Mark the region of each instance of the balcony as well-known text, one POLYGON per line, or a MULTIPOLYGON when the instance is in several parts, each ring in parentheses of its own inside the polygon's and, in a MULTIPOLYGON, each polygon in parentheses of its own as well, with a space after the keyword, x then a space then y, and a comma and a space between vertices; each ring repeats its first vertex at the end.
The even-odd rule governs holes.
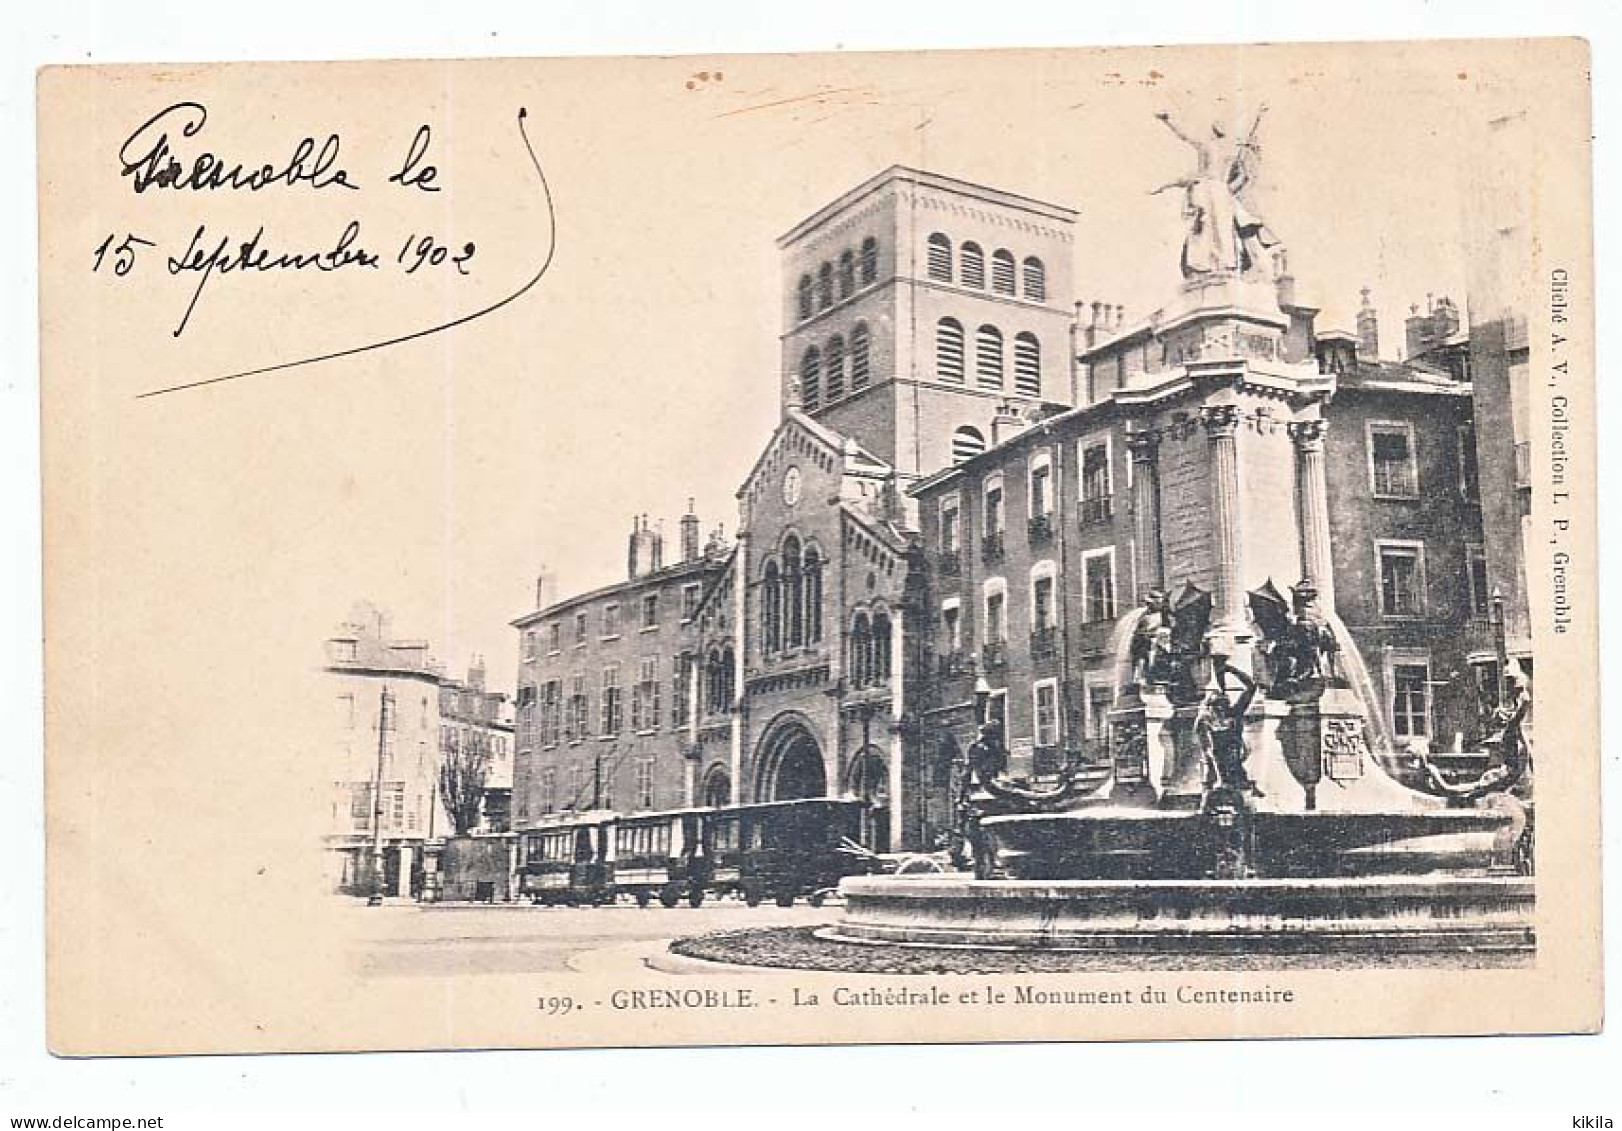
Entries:
POLYGON ((1080 523, 1085 526, 1106 523, 1110 521, 1113 515, 1112 496, 1108 495, 1085 497, 1080 502, 1080 523))
POLYGON ((1031 545, 1043 544, 1051 540, 1053 533, 1053 526, 1051 516, 1047 514, 1032 515, 1028 520, 1028 539, 1031 545))
POLYGON ((982 561, 987 564, 992 564, 1002 561, 1004 554, 1004 543, 1003 534, 1000 530, 995 532, 989 532, 984 535, 981 542, 981 551, 982 561))
POLYGON ((1057 653, 1057 631, 1056 626, 1048 626, 1032 631, 1030 638, 1030 653, 1033 660, 1046 660, 1054 658, 1057 653))
POLYGON ((937 570, 942 577, 956 577, 961 575, 961 557, 958 550, 942 550, 937 556, 937 570))
POLYGON ((981 658, 982 666, 986 671, 1005 667, 1007 662, 1006 643, 999 642, 983 644, 981 651, 981 658))

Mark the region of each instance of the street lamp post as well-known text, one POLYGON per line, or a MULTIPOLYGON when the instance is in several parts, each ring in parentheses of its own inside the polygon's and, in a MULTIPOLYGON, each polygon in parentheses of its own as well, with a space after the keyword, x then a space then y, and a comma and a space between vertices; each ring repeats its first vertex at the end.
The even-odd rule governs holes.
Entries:
POLYGON ((391 730, 394 695, 385 683, 380 695, 377 755, 373 788, 371 871, 372 875, 371 891, 367 902, 367 906, 380 906, 384 899, 384 858, 382 824, 384 809, 382 789, 387 748, 387 734, 391 730))
POLYGON ((1496 706, 1506 703, 1506 695, 1508 664, 1504 600, 1500 587, 1495 587, 1491 596, 1490 619, 1494 634, 1497 669, 1495 688, 1496 706))

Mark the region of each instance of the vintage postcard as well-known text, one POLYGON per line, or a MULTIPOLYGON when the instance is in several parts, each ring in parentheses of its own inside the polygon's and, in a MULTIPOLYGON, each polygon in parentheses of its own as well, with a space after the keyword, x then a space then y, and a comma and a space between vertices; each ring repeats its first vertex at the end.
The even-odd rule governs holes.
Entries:
POLYGON ((1602 1024, 1589 52, 1577 39, 882 54, 60 67, 39 73, 51 1047, 63 1054, 1593 1031, 1602 1024))

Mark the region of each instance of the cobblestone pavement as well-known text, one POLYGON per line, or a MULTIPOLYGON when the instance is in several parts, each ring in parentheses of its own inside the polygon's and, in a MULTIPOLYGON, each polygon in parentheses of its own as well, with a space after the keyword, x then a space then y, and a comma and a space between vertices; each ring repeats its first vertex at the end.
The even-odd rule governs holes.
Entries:
POLYGON ((740 928, 673 942, 671 952, 687 958, 750 966, 874 974, 961 974, 1153 971, 1232 971, 1373 968, 1477 969, 1528 966, 1533 960, 1529 954, 1408 954, 1290 955, 1169 955, 1069 952, 993 951, 841 942, 816 938, 814 925, 740 928))

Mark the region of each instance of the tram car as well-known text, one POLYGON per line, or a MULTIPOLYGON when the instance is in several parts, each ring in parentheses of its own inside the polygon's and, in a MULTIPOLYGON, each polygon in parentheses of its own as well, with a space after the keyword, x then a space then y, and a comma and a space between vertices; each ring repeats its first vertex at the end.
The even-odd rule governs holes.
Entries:
POLYGON ((709 870, 709 888, 718 895, 739 894, 752 907, 769 898, 786 908, 802 895, 817 907, 844 876, 868 872, 868 859, 844 849, 847 844, 866 845, 871 823, 865 819, 871 806, 859 800, 808 799, 738 806, 709 811, 705 841, 709 870))
POLYGON ((538 906, 594 906, 612 902, 614 894, 611 864, 613 825, 612 813, 582 816, 559 824, 529 831, 523 835, 523 859, 520 892, 538 906))
POLYGON ((692 908, 702 905, 709 877, 708 858, 704 850, 703 825, 711 810, 683 810, 622 816, 613 825, 612 881, 615 894, 630 894, 641 908, 656 898, 665 908, 673 908, 684 899, 692 908))

